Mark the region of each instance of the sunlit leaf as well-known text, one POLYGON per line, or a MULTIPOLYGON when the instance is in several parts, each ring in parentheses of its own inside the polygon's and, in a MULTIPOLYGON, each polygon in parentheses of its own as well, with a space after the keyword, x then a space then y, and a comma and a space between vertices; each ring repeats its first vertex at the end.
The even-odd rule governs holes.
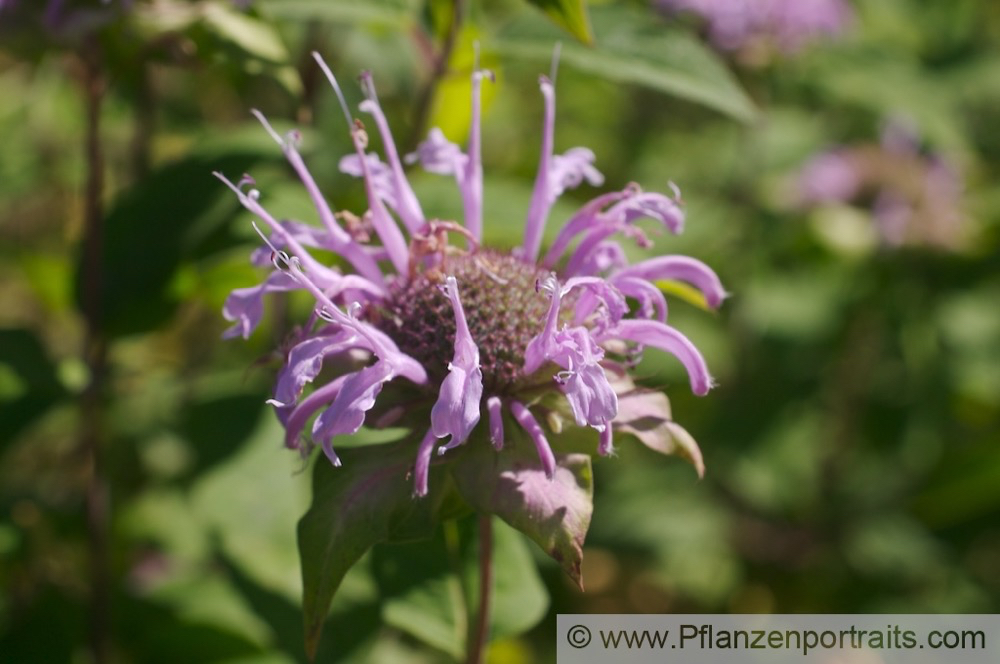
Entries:
POLYGON ((593 43, 594 39, 589 19, 586 0, 528 0, 528 2, 542 10, 558 25, 567 31, 581 42, 588 45, 593 43))
MULTIPOLYGON (((589 48, 576 42, 562 45, 561 59, 566 65, 613 81, 640 85, 709 107, 745 122, 753 121, 758 113, 754 104, 715 54, 688 32, 656 20, 648 13, 634 11, 618 6, 594 8, 592 12, 596 32, 595 47, 589 48)), ((498 49, 502 54, 544 62, 551 60, 553 47, 559 36, 556 32, 533 22, 520 20, 514 22, 500 34, 498 49)))
POLYGON ((280 18, 295 19, 313 18, 351 23, 364 22, 378 23, 392 25, 403 25, 415 19, 419 4, 413 0, 367 0, 361 3, 354 0, 260 0, 254 3, 264 14, 280 18))

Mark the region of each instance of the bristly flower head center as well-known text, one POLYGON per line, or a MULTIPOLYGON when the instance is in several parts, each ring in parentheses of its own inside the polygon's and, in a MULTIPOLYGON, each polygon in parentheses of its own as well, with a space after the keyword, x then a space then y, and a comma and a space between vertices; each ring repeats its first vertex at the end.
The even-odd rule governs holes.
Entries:
POLYGON ((528 377, 523 374, 524 351, 529 341, 543 330, 550 300, 538 291, 537 285, 550 274, 536 265, 509 254, 491 250, 476 250, 445 255, 441 263, 433 268, 412 272, 408 278, 395 283, 385 301, 370 306, 363 315, 396 342, 400 349, 425 366, 433 384, 439 384, 446 374, 454 352, 456 325, 452 306, 442 288, 447 276, 454 276, 458 284, 469 329, 479 349, 484 388, 491 394, 510 394, 525 387, 528 377))

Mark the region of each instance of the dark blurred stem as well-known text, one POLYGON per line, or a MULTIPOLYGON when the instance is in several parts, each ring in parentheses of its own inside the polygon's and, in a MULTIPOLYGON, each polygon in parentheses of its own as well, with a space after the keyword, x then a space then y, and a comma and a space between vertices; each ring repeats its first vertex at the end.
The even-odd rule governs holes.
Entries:
POLYGON ((469 647, 467 660, 467 664, 482 664, 489 635, 491 597, 493 585, 493 570, 492 551, 493 547, 492 524, 492 517, 488 514, 481 514, 478 519, 479 540, 478 544, 479 562, 479 607, 475 622, 470 627, 469 647))
POLYGON ((102 197, 104 165, 100 139, 100 117, 105 85, 99 42, 93 37, 83 49, 82 56, 86 122, 85 149, 86 179, 84 197, 83 257, 82 264, 82 302, 85 331, 83 355, 89 371, 89 381, 80 398, 81 421, 79 445, 89 468, 86 491, 86 516, 90 562, 90 596, 89 600, 90 640, 93 663, 104 664, 109 661, 111 644, 109 535, 110 507, 109 486, 105 471, 102 445, 103 431, 102 413, 107 344, 102 329, 102 197))
POLYGON ((441 80, 447 73, 449 64, 465 15, 465 0, 452 0, 452 15, 450 23, 439 52, 436 56, 432 55, 433 62, 431 76, 420 92, 414 117, 413 130, 409 142, 409 149, 415 149, 421 138, 426 132, 434 93, 441 80))

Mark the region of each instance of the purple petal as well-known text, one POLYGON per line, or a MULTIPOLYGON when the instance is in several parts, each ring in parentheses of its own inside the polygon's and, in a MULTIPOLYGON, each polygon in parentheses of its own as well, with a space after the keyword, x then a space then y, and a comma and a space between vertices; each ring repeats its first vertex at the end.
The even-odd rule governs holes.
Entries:
POLYGON ((554 199, 551 195, 552 191, 551 161, 553 152, 555 111, 555 96, 554 87, 547 77, 541 76, 540 86, 545 102, 545 108, 540 161, 526 222, 523 246, 523 257, 533 262, 537 257, 547 216, 554 199))
POLYGON ((688 372, 692 391, 699 396, 705 395, 714 385, 703 357, 691 341, 676 329, 657 321, 647 320, 621 320, 619 324, 602 335, 602 340, 617 338, 659 348, 675 355, 682 363, 688 372))
POLYGON ((838 150, 824 153, 812 158, 803 168, 798 177, 799 195, 804 203, 843 202, 850 200, 859 192, 862 182, 857 166, 847 153, 838 150))
POLYGON ((615 275, 611 279, 612 283, 624 294, 639 301, 640 305, 640 315, 646 318, 655 318, 661 322, 665 322, 667 314, 667 301, 661 290, 646 280, 641 278, 615 275))
POLYGON ((603 357, 604 353, 591 336, 590 331, 582 327, 561 330, 553 337, 549 358, 564 369, 556 375, 556 380, 560 383, 578 425, 589 425, 600 431, 617 414, 617 398, 599 362, 603 357))
POLYGON ((492 444, 498 451, 503 448, 504 442, 504 430, 502 412, 502 400, 496 396, 492 396, 487 399, 487 408, 489 416, 490 430, 490 439, 492 444))
MULTIPOLYGON (((397 202, 395 194, 392 171, 379 157, 376 153, 366 153, 364 157, 367 167, 367 171, 372 180, 374 190, 381 200, 397 210, 397 202)), ((361 158, 357 153, 343 156, 339 163, 339 170, 344 173, 356 177, 364 177, 365 169, 362 165, 361 158)))
POLYGON ((614 204, 592 224, 572 254, 564 271, 568 275, 578 275, 592 261, 591 254, 604 245, 607 237, 619 232, 635 236, 642 246, 647 246, 649 242, 639 228, 634 226, 634 222, 648 217, 663 224, 671 233, 678 234, 683 230, 684 214, 679 204, 679 193, 675 188, 673 197, 654 192, 643 192, 635 185, 626 190, 627 194, 618 202, 614 204))
POLYGON ((468 151, 468 158, 465 165, 464 176, 459 184, 462 194, 465 217, 465 226, 477 241, 482 241, 483 174, 481 156, 481 87, 483 78, 489 74, 482 71, 474 71, 472 78, 471 121, 468 151))
POLYGON ((595 187, 604 183, 604 176, 592 166, 596 156, 590 149, 582 147, 568 149, 564 154, 554 156, 551 167, 552 171, 550 183, 550 196, 553 201, 561 195, 567 189, 578 187, 585 180, 595 187))
POLYGON ((541 427, 528 408, 518 401, 512 401, 510 405, 512 414, 517 422, 532 439, 535 445, 538 456, 545 474, 549 481, 553 478, 556 466, 555 457, 541 427))
POLYGON ((441 175, 455 175, 461 170, 467 159, 460 147, 447 139, 439 128, 435 127, 429 131, 427 139, 420 143, 415 152, 406 155, 406 162, 411 163, 418 161, 423 169, 429 172, 441 175))
POLYGON ((301 286, 290 276, 282 272, 276 271, 270 274, 263 283, 256 286, 237 289, 231 292, 225 302, 223 309, 223 315, 227 320, 236 323, 222 334, 224 339, 242 336, 245 340, 258 325, 263 315, 263 297, 265 293, 285 291, 296 289, 301 286))
POLYGON ((453 359, 449 366, 449 374, 442 383, 437 401, 431 412, 432 432, 439 438, 450 435, 451 439, 440 451, 450 449, 464 442, 480 419, 480 403, 483 391, 482 374, 479 364, 479 352, 469 330, 460 299, 455 277, 448 276, 445 287, 453 308, 456 322, 455 350, 453 359))
POLYGON ((226 178, 222 173, 217 171, 212 173, 234 192, 243 207, 261 219, 271 228, 273 233, 280 239, 281 246, 290 248, 292 254, 302 263, 302 267, 310 272, 314 278, 325 284, 332 279, 336 272, 315 260, 304 248, 295 237, 266 210, 259 202, 259 191, 255 189, 245 192, 226 178))
POLYGON ((625 268, 615 273, 611 282, 616 283, 619 278, 632 278, 636 277, 650 281, 661 279, 678 280, 691 284, 702 292, 709 307, 714 308, 720 306, 727 294, 717 274, 703 262, 687 256, 672 255, 652 258, 625 268))
POLYGON ((428 430, 421 442, 418 449, 417 456, 414 468, 414 497, 423 497, 427 495, 428 491, 428 485, 429 467, 433 449, 437 439, 432 430, 428 430))
POLYGON ((611 426, 607 426, 600 433, 600 439, 598 447, 598 454, 602 456, 610 456, 614 454, 613 439, 613 429, 611 426))
POLYGON ((394 196, 398 204, 396 208, 405 225, 411 233, 415 233, 423 227, 425 219, 418 200, 405 176, 392 135, 385 117, 379 105, 374 86, 369 72, 363 72, 361 79, 368 98, 359 105, 359 109, 372 115, 380 132, 387 161, 392 174, 392 181, 395 192, 394 196))
POLYGON ((366 413, 374 406, 376 398, 385 383, 393 378, 392 366, 384 361, 379 361, 375 364, 349 375, 329 408, 322 412, 313 425, 313 437, 326 442, 335 435, 356 433, 364 422, 366 413))
POLYGON ((603 274, 610 270, 623 267, 628 264, 625 252, 619 243, 612 241, 602 241, 595 246, 578 267, 576 273, 580 275, 590 275, 595 276, 603 274))
POLYGON ((672 198, 657 192, 644 192, 626 199, 612 207, 608 214, 613 218, 620 216, 622 222, 628 224, 640 219, 647 218, 660 222, 674 234, 679 234, 683 231, 684 215, 677 198, 672 198))
POLYGON ((582 233, 604 224, 601 213, 605 207, 620 200, 624 197, 634 193, 632 188, 628 188, 619 192, 610 192, 594 198, 578 211, 563 226, 542 262, 542 266, 548 269, 552 269, 568 247, 573 238, 582 233))
POLYGON ((602 432, 605 428, 608 422, 616 416, 618 407, 617 396, 609 383, 602 367, 594 361, 575 368, 562 387, 577 424, 581 426, 589 425, 602 432))
POLYGON ((325 357, 343 352, 351 348, 361 347, 371 349, 353 330, 341 330, 335 334, 307 339, 297 344, 288 352, 287 361, 278 378, 274 393, 274 400, 280 405, 289 405, 295 402, 306 384, 312 382, 322 369, 323 362, 325 357))
POLYGON ((541 332, 529 341, 525 350, 525 362, 523 370, 527 374, 533 373, 539 368, 551 357, 553 340, 558 322, 559 309, 561 301, 561 290, 557 281, 553 276, 546 280, 544 289, 550 292, 550 305, 545 326, 541 332))
POLYGON ((292 449, 299 449, 299 438, 309 418, 325 405, 333 402, 350 373, 336 378, 329 383, 318 388, 305 398, 296 407, 280 406, 276 408, 278 416, 285 426, 285 446, 292 449))
POLYGON ((376 188, 376 180, 365 157, 364 146, 367 139, 363 129, 356 127, 350 131, 358 158, 357 163, 361 170, 364 180, 372 224, 398 274, 407 274, 409 259, 409 252, 402 233, 395 220, 387 210, 376 188))
POLYGON ((627 305, 622 294, 618 289, 603 278, 590 276, 572 277, 563 286, 561 293, 564 298, 573 289, 581 288, 591 293, 604 303, 610 324, 616 324, 627 312, 627 305))

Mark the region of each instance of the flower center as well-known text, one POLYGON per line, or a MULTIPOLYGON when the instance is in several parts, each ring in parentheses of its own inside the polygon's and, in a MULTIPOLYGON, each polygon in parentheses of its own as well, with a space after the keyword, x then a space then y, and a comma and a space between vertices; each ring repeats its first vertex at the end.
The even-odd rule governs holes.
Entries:
POLYGON ((524 351, 529 341, 543 330, 550 299, 536 291, 536 281, 546 277, 549 272, 511 255, 489 250, 481 250, 473 253, 447 256, 443 265, 423 272, 395 285, 386 300, 368 307, 364 315, 369 321, 395 341, 401 350, 423 364, 435 385, 439 385, 447 373, 449 362, 453 359, 456 324, 452 305, 440 288, 447 275, 455 277, 470 332, 479 349, 484 388, 489 393, 503 395, 524 385, 524 351))

